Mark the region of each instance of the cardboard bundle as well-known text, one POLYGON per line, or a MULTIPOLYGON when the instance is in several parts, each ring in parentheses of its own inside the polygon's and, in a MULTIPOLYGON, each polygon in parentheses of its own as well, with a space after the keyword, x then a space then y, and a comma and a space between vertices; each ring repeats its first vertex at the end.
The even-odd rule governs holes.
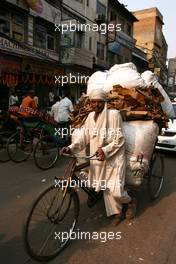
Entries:
MULTIPOLYGON (((163 111, 161 107, 161 103, 164 99, 160 92, 152 87, 141 90, 137 88, 132 88, 130 89, 124 88, 119 85, 115 85, 111 91, 107 93, 107 105, 108 109, 115 109, 120 110, 124 121, 137 120, 152 120, 158 123, 159 127, 166 127, 167 123, 167 118, 163 111)), ((85 97, 83 101, 82 101, 76 106, 72 116, 72 125, 75 129, 81 127, 84 123, 89 113, 92 111, 88 97, 85 97)))
MULTIPOLYGON (((168 111, 163 106, 166 100, 165 94, 160 89, 156 89, 152 82, 149 86, 138 72, 134 64, 132 63, 125 63, 127 64, 115 65, 107 72, 97 72, 92 75, 89 80, 87 94, 87 96, 92 89, 103 89, 107 94, 107 108, 120 110, 122 116, 124 121, 123 126, 125 140, 127 161, 126 172, 126 182, 131 185, 138 186, 142 183, 143 178, 149 167, 151 158, 159 132, 159 128, 167 127, 168 117, 168 111)), ((79 128, 83 126, 88 115, 92 110, 88 96, 75 107, 75 110, 72 115, 72 127, 79 128)))

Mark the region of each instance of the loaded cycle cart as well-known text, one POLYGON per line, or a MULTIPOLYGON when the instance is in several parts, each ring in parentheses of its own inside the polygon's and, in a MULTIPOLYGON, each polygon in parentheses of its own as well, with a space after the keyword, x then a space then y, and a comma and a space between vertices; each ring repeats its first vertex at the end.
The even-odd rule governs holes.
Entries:
MULTIPOLYGON (((118 85, 113 85, 113 90, 107 92, 107 109, 115 109, 122 112, 123 120, 123 126, 126 144, 127 162, 126 180, 127 184, 127 189, 137 188, 141 186, 144 181, 146 184, 149 198, 153 200, 157 199, 161 192, 164 180, 164 164, 162 155, 154 151, 154 147, 159 133, 159 128, 166 127, 167 119, 161 108, 161 103, 163 99, 162 95, 153 87, 139 89, 133 88, 128 89, 118 85)), ((77 157, 71 156, 65 175, 55 179, 61 184, 54 184, 46 189, 34 202, 27 218, 24 233, 25 243, 26 249, 31 258, 40 261, 48 261, 57 256, 67 245, 78 221, 79 211, 79 197, 76 188, 71 188, 68 183, 73 180, 77 183, 77 187, 80 187, 81 176, 88 165, 88 161, 94 156, 84 157, 89 160, 82 164, 77 164, 77 157), (61 236, 56 239, 55 234, 61 234, 66 231, 69 235, 63 240, 61 236), (62 180, 67 179, 68 184, 62 188, 62 180)), ((86 98, 76 106, 73 116, 72 128, 81 128, 90 112, 92 111, 89 98, 86 98)), ((81 188, 95 201, 99 200, 99 195, 93 190, 87 186, 81 184, 81 188)))
MULTIPOLYGON (((82 190, 94 200, 95 202, 99 200, 100 196, 92 189, 83 184, 81 177, 82 174, 89 165, 89 161, 96 155, 84 157, 85 162, 78 164, 77 159, 78 157, 70 155, 70 160, 66 169, 64 177, 55 177, 55 183, 42 192, 34 202, 29 213, 24 229, 24 235, 25 247, 31 258, 40 261, 48 261, 54 258, 68 245, 71 235, 75 228, 78 220, 80 207, 80 199, 76 189, 81 186, 82 190), (68 233, 67 237, 63 239, 63 237, 58 235, 64 232, 68 233), (70 188, 70 181, 74 181, 75 186, 70 188), (64 181, 68 184, 63 184, 64 181)), ((161 192, 164 180, 164 167, 163 156, 156 152, 154 152, 150 161, 149 170, 145 173, 144 178, 146 182, 149 196, 151 200, 157 199, 161 192)), ((132 187, 128 186, 126 187, 130 188, 132 187)))
POLYGON ((9 112, 13 113, 18 121, 18 125, 15 132, 8 138, 6 147, 9 159, 15 162, 21 162, 26 161, 32 154, 33 156, 35 165, 42 170, 46 170, 52 168, 56 163, 59 157, 59 149, 67 144, 69 141, 64 139, 59 135, 54 132, 59 129, 57 124, 50 115, 40 111, 27 108, 11 107, 9 112), (27 113, 28 116, 21 115, 21 113, 27 113))

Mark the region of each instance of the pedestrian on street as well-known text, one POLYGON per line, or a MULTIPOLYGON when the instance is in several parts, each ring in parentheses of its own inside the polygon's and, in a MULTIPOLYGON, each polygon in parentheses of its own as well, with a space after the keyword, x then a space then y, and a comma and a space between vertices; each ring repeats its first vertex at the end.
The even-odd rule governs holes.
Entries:
POLYGON ((50 90, 49 95, 49 106, 51 107, 54 103, 54 98, 55 96, 52 90, 50 90))
POLYGON ((60 123, 65 123, 66 127, 68 127, 70 119, 70 115, 73 111, 74 110, 73 105, 70 99, 69 98, 69 93, 67 92, 65 92, 63 96, 63 99, 61 99, 58 105, 58 109, 57 122, 60 123))
POLYGON ((59 96, 55 96, 54 99, 55 103, 52 105, 51 109, 50 114, 58 124, 58 114, 59 110, 60 98, 59 96))
POLYGON ((14 106, 18 105, 19 101, 19 100, 18 96, 16 92, 12 92, 11 96, 10 94, 9 103, 9 108, 10 106, 14 106))

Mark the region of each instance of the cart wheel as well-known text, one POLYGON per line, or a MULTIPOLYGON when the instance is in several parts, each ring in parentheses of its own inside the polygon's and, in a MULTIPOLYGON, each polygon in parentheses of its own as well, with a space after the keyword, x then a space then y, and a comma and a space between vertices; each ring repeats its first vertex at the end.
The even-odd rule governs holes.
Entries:
POLYGON ((158 154, 155 153, 153 156, 151 164, 149 171, 148 180, 148 189, 149 195, 151 200, 154 200, 158 198, 161 192, 164 180, 164 161, 162 156, 158 154))

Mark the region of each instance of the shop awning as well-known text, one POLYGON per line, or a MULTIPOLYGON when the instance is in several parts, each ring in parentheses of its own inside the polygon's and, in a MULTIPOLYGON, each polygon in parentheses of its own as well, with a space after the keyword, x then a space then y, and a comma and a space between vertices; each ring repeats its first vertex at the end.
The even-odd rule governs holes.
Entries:
POLYGON ((138 54, 134 52, 132 52, 132 55, 146 62, 148 62, 147 59, 146 59, 138 54))

